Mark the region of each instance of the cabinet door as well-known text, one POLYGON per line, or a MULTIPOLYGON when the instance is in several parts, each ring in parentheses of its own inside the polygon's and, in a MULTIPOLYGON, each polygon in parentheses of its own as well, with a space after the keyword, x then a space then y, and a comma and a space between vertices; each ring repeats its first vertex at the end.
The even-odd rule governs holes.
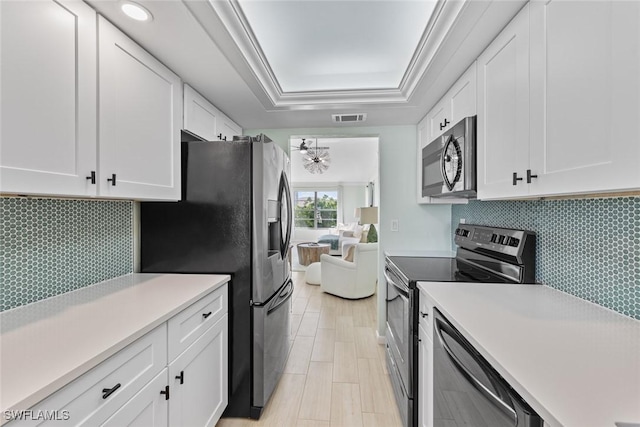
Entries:
POLYGON ((209 102, 192 88, 188 85, 184 85, 184 129, 208 141, 218 140, 217 123, 219 115, 219 111, 209 102))
POLYGON ((139 199, 178 200, 180 196, 180 131, 182 123, 182 87, 180 78, 100 16, 98 23, 99 39, 98 67, 99 71, 99 166, 100 176, 98 189, 100 196, 139 199), (116 180, 114 185, 113 174, 116 180))
POLYGON ((425 117, 418 125, 417 134, 417 166, 416 170, 417 174, 417 203, 430 203, 430 197, 422 197, 422 150, 430 141, 430 135, 429 131, 428 126, 429 117, 425 117))
POLYGON ((474 62, 452 87, 449 91, 447 96, 450 101, 450 115, 449 119, 452 125, 454 125, 466 117, 472 116, 476 115, 476 89, 477 87, 476 62, 474 62))
POLYGON ((0 191, 8 193, 64 195, 96 195, 96 186, 86 179, 96 168, 96 13, 83 2, 62 0, 58 1, 0 1, 1 54, 0 89, 0 191))
POLYGON ((429 142, 441 135, 447 129, 450 124, 450 100, 445 96, 427 115, 427 128, 429 132, 428 136, 429 142), (447 122, 445 126, 445 118, 447 122))
POLYGON ((242 135, 242 129, 238 126, 226 116, 222 116, 219 128, 219 133, 220 139, 225 140, 231 141, 234 135, 242 135))
POLYGON ((107 427, 168 427, 168 400, 166 400, 166 394, 161 394, 160 391, 166 391, 165 388, 168 383, 167 372, 167 367, 151 381, 144 388, 117 411, 105 422, 100 426, 107 427))
POLYGON ((513 185, 513 173, 517 173, 520 179, 529 164, 529 6, 526 5, 488 47, 477 60, 478 87, 477 150, 477 190, 479 199, 509 197, 526 195, 528 190, 524 180, 516 181, 517 185, 513 185))
POLYGON ((532 172, 539 177, 532 182, 530 193, 538 195, 580 193, 635 189, 640 188, 640 81, 640 3, 636 1, 547 1, 531 2, 531 120, 532 172))
POLYGON ((171 390, 171 398, 169 402, 169 425, 174 426, 206 427, 215 425, 228 403, 228 355, 228 315, 226 314, 169 366, 169 374, 171 390))
POLYGON ((418 373, 418 426, 423 427, 433 427, 433 345, 432 340, 427 334, 422 325, 419 325, 418 373))

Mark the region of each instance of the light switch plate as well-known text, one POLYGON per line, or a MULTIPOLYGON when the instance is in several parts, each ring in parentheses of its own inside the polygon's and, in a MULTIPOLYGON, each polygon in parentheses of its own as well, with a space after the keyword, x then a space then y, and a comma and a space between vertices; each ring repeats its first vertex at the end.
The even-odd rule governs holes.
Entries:
POLYGON ((394 232, 398 232, 399 230, 399 221, 398 219, 395 219, 391 220, 391 231, 394 232))

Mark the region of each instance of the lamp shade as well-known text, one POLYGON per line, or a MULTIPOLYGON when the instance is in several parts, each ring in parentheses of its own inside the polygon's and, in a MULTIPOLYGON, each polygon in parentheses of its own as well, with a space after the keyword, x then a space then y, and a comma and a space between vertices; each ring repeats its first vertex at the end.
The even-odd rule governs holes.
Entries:
POLYGON ((358 209, 360 210, 360 224, 374 224, 378 223, 378 207, 363 207, 358 209))

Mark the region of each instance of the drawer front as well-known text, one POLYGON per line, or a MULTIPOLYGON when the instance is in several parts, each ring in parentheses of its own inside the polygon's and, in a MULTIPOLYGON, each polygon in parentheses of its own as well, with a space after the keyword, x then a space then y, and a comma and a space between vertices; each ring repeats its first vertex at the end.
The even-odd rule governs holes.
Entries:
POLYGON ((169 361, 172 361, 191 345, 213 325, 227 313, 228 309, 228 285, 227 283, 193 304, 172 318, 168 322, 168 349, 169 361))
POLYGON ((432 333, 433 305, 432 303, 424 292, 420 292, 419 297, 419 310, 418 315, 419 323, 424 329, 427 335, 432 338, 432 333))
POLYGON ((152 379, 163 370, 167 363, 167 338, 166 323, 158 327, 89 371, 33 407, 29 419, 12 422, 10 427, 25 426, 72 426, 94 426, 102 423, 137 393, 152 379), (44 414, 42 418, 55 418, 53 419, 35 419, 37 414, 44 414), (110 394, 107 390, 113 390, 110 394))

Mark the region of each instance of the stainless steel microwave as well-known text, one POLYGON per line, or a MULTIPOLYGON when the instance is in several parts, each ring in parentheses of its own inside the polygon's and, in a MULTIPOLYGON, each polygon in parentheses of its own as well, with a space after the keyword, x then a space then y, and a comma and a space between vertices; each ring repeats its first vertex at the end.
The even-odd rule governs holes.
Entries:
POLYGON ((476 198, 476 116, 465 118, 453 126, 442 135, 427 145, 422 150, 422 197, 476 198))

